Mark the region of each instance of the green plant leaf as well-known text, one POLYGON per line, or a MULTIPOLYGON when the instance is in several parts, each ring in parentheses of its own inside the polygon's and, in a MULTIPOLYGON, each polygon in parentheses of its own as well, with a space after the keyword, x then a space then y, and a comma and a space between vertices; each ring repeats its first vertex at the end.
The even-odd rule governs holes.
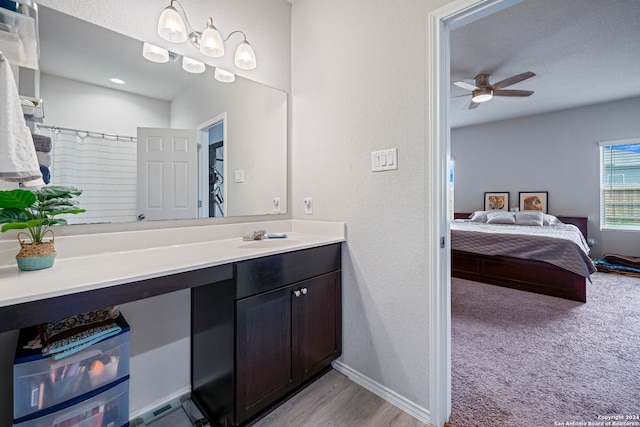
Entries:
POLYGON ((30 191, 19 189, 15 189, 17 190, 0 191, 0 208, 11 208, 24 209, 32 205, 36 202, 37 195, 30 191))
POLYGON ((29 216, 23 209, 9 208, 5 209, 0 209, 0 223, 23 222, 27 221, 31 218, 29 216))
POLYGON ((47 200, 57 198, 70 198, 74 196, 78 196, 83 192, 75 187, 59 186, 46 186, 36 191, 37 195, 42 196, 42 199, 47 200))

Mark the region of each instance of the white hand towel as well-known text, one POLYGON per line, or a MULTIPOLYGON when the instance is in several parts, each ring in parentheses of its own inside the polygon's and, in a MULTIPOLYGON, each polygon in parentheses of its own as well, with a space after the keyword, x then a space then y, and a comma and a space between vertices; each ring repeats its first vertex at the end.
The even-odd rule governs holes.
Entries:
POLYGON ((13 73, 8 60, 0 53, 0 179, 12 182, 21 182, 26 186, 33 186, 44 185, 41 174, 35 148, 31 134, 25 122, 13 73))

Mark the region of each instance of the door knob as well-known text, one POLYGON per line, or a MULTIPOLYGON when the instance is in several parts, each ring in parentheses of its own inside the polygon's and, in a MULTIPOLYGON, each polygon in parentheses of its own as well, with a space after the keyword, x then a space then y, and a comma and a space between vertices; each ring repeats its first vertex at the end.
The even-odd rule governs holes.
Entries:
POLYGON ((296 290, 292 293, 294 293, 295 297, 299 297, 301 294, 300 290, 296 290))
POLYGON ((302 288, 301 290, 302 294, 306 295, 308 291, 307 288, 302 288))

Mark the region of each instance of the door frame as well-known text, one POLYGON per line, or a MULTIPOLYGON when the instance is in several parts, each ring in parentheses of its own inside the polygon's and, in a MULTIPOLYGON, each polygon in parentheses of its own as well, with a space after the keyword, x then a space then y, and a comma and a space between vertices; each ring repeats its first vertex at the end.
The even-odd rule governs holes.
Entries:
POLYGON ((450 155, 449 102, 450 94, 450 31, 509 7, 524 0, 456 0, 428 14, 427 91, 427 150, 429 170, 427 181, 428 195, 427 204, 431 216, 427 222, 428 236, 431 236, 427 267, 430 286, 429 299, 430 324, 429 333, 429 416, 431 424, 442 427, 451 414, 451 309, 450 236, 448 212, 448 167, 450 155))
POLYGON ((208 171, 209 165, 208 158, 208 145, 209 147, 208 135, 209 129, 222 123, 223 127, 223 157, 225 160, 223 172, 223 182, 225 182, 223 193, 224 202, 228 200, 227 196, 228 184, 227 177, 228 173, 226 165, 228 144, 227 141, 227 113, 223 112, 196 127, 198 147, 198 158, 197 163, 198 167, 197 190, 199 204, 198 207, 198 218, 205 218, 209 217, 208 207, 209 205, 209 192, 208 171), (206 151, 207 155, 205 155, 205 147, 207 147, 206 151))

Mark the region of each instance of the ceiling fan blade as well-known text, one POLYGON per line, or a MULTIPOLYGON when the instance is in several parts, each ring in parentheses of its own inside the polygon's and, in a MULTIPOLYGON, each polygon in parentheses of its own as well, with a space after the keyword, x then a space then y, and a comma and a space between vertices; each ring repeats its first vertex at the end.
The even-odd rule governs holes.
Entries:
POLYGON ((494 96, 520 97, 527 97, 533 94, 534 93, 533 91, 519 90, 494 90, 493 93, 494 96))
POLYGON ((452 100, 457 99, 465 97, 469 97, 471 95, 469 94, 463 94, 465 95, 460 95, 452 97, 449 99, 452 100))
POLYGON ((456 81, 452 83, 461 88, 472 91, 478 89, 476 86, 470 83, 463 81, 456 81))
POLYGON ((471 110, 477 108, 480 104, 481 103, 477 103, 472 101, 471 102, 469 106, 469 110, 471 110))
POLYGON ((507 87, 525 80, 535 76, 535 73, 529 71, 516 75, 515 75, 491 85, 492 89, 496 90, 497 89, 501 89, 507 87))

